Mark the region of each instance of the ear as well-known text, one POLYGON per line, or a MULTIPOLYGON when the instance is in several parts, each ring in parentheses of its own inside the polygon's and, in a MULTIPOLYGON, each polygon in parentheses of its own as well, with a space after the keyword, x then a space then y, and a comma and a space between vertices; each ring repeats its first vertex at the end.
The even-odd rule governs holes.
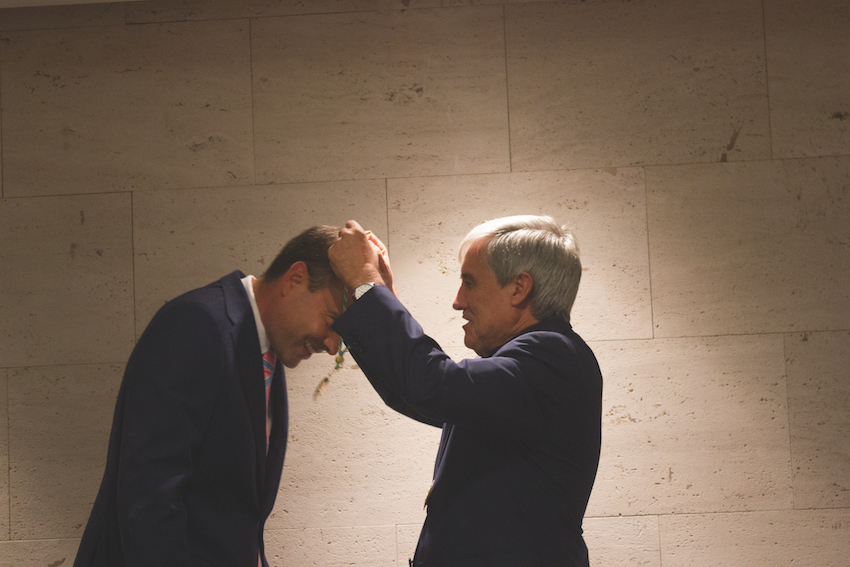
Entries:
POLYGON ((530 299, 530 295, 533 288, 533 280, 531 276, 528 272, 522 272, 514 278, 514 289, 511 298, 511 305, 515 307, 523 307, 526 302, 530 299))
POLYGON ((295 288, 302 284, 306 285, 309 281, 309 273, 305 262, 301 261, 297 261, 291 265, 289 269, 280 277, 281 285, 279 289, 283 295, 290 290, 295 288))

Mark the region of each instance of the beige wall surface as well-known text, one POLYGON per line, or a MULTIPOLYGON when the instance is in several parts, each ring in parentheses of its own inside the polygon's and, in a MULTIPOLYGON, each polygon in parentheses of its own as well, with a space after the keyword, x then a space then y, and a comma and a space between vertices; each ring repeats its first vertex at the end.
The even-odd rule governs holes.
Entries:
MULTIPOLYGON (((400 299, 454 358, 469 357, 451 301, 458 284, 457 244, 477 222, 508 214, 549 214, 576 230, 585 268, 572 322, 596 351, 605 377, 602 460, 584 526, 592 562, 596 566, 846 565, 850 554, 850 69, 850 5, 844 0, 559 0, 153 0, 149 1, 0 9, 0 469, 0 566, 71 565, 99 484, 118 384, 135 340, 162 302, 237 269, 258 275, 286 240, 308 226, 357 219, 389 243, 400 299)), ((337 371, 329 357, 315 357, 287 374, 291 424, 286 467, 265 538, 272 565, 404 567, 415 546, 440 431, 411 421, 386 408, 350 359, 337 371)))

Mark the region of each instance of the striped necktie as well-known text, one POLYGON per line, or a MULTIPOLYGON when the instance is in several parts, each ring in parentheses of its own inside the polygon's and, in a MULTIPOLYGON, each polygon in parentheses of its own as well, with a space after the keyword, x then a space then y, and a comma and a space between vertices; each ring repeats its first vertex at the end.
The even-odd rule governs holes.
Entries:
POLYGON ((267 351, 263 355, 264 383, 265 389, 266 417, 266 449, 268 452, 270 432, 272 423, 272 416, 269 405, 270 399, 270 391, 277 358, 271 351, 267 351))
MULTIPOLYGON (((270 392, 277 359, 275 355, 270 351, 266 351, 262 356, 263 362, 266 418, 266 453, 268 453, 270 432, 272 424, 272 416, 269 405, 270 399, 270 392)), ((258 567, 262 567, 262 558, 258 551, 258 567)))

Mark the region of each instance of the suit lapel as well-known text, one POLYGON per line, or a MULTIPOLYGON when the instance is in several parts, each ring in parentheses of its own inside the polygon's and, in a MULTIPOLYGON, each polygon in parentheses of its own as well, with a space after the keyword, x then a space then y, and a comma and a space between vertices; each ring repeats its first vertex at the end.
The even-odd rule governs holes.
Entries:
POLYGON ((267 453, 266 442, 266 417, 263 366, 256 326, 249 300, 241 281, 245 274, 237 271, 222 279, 228 316, 233 324, 232 333, 235 346, 239 378, 249 411, 256 452, 257 471, 256 478, 258 497, 264 516, 268 515, 273 507, 281 474, 288 433, 288 404, 284 368, 279 360, 276 365, 272 381, 270 400, 273 422, 267 453))
POLYGON ((222 279, 228 316, 233 324, 231 331, 235 347, 239 379, 246 401, 251 421, 251 427, 254 440, 257 466, 256 475, 258 497, 261 502, 265 475, 266 455, 264 374, 258 336, 251 306, 241 280, 245 275, 237 271, 222 279))

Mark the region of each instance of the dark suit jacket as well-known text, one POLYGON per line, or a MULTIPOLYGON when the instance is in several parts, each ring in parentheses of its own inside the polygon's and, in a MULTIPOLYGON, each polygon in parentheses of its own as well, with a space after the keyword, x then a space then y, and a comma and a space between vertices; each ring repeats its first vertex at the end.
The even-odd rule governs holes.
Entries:
POLYGON ((587 549, 582 537, 582 521, 598 466, 600 448, 602 376, 592 351, 566 322, 542 322, 528 328, 489 357, 453 362, 423 330, 386 287, 376 287, 357 300, 333 325, 374 387, 390 407, 421 422, 444 427, 427 505, 428 511, 414 559, 415 567, 559 567, 588 565, 587 549))
POLYGON ((160 309, 139 340, 129 360, 119 392, 110 439, 105 474, 74 564, 78 567, 166 566, 252 566, 263 551, 262 529, 275 501, 284 458, 288 419, 285 382, 280 362, 275 370, 272 389, 273 429, 266 456, 264 379, 257 331, 249 300, 240 279, 244 275, 236 271, 218 281, 174 299, 160 309))

